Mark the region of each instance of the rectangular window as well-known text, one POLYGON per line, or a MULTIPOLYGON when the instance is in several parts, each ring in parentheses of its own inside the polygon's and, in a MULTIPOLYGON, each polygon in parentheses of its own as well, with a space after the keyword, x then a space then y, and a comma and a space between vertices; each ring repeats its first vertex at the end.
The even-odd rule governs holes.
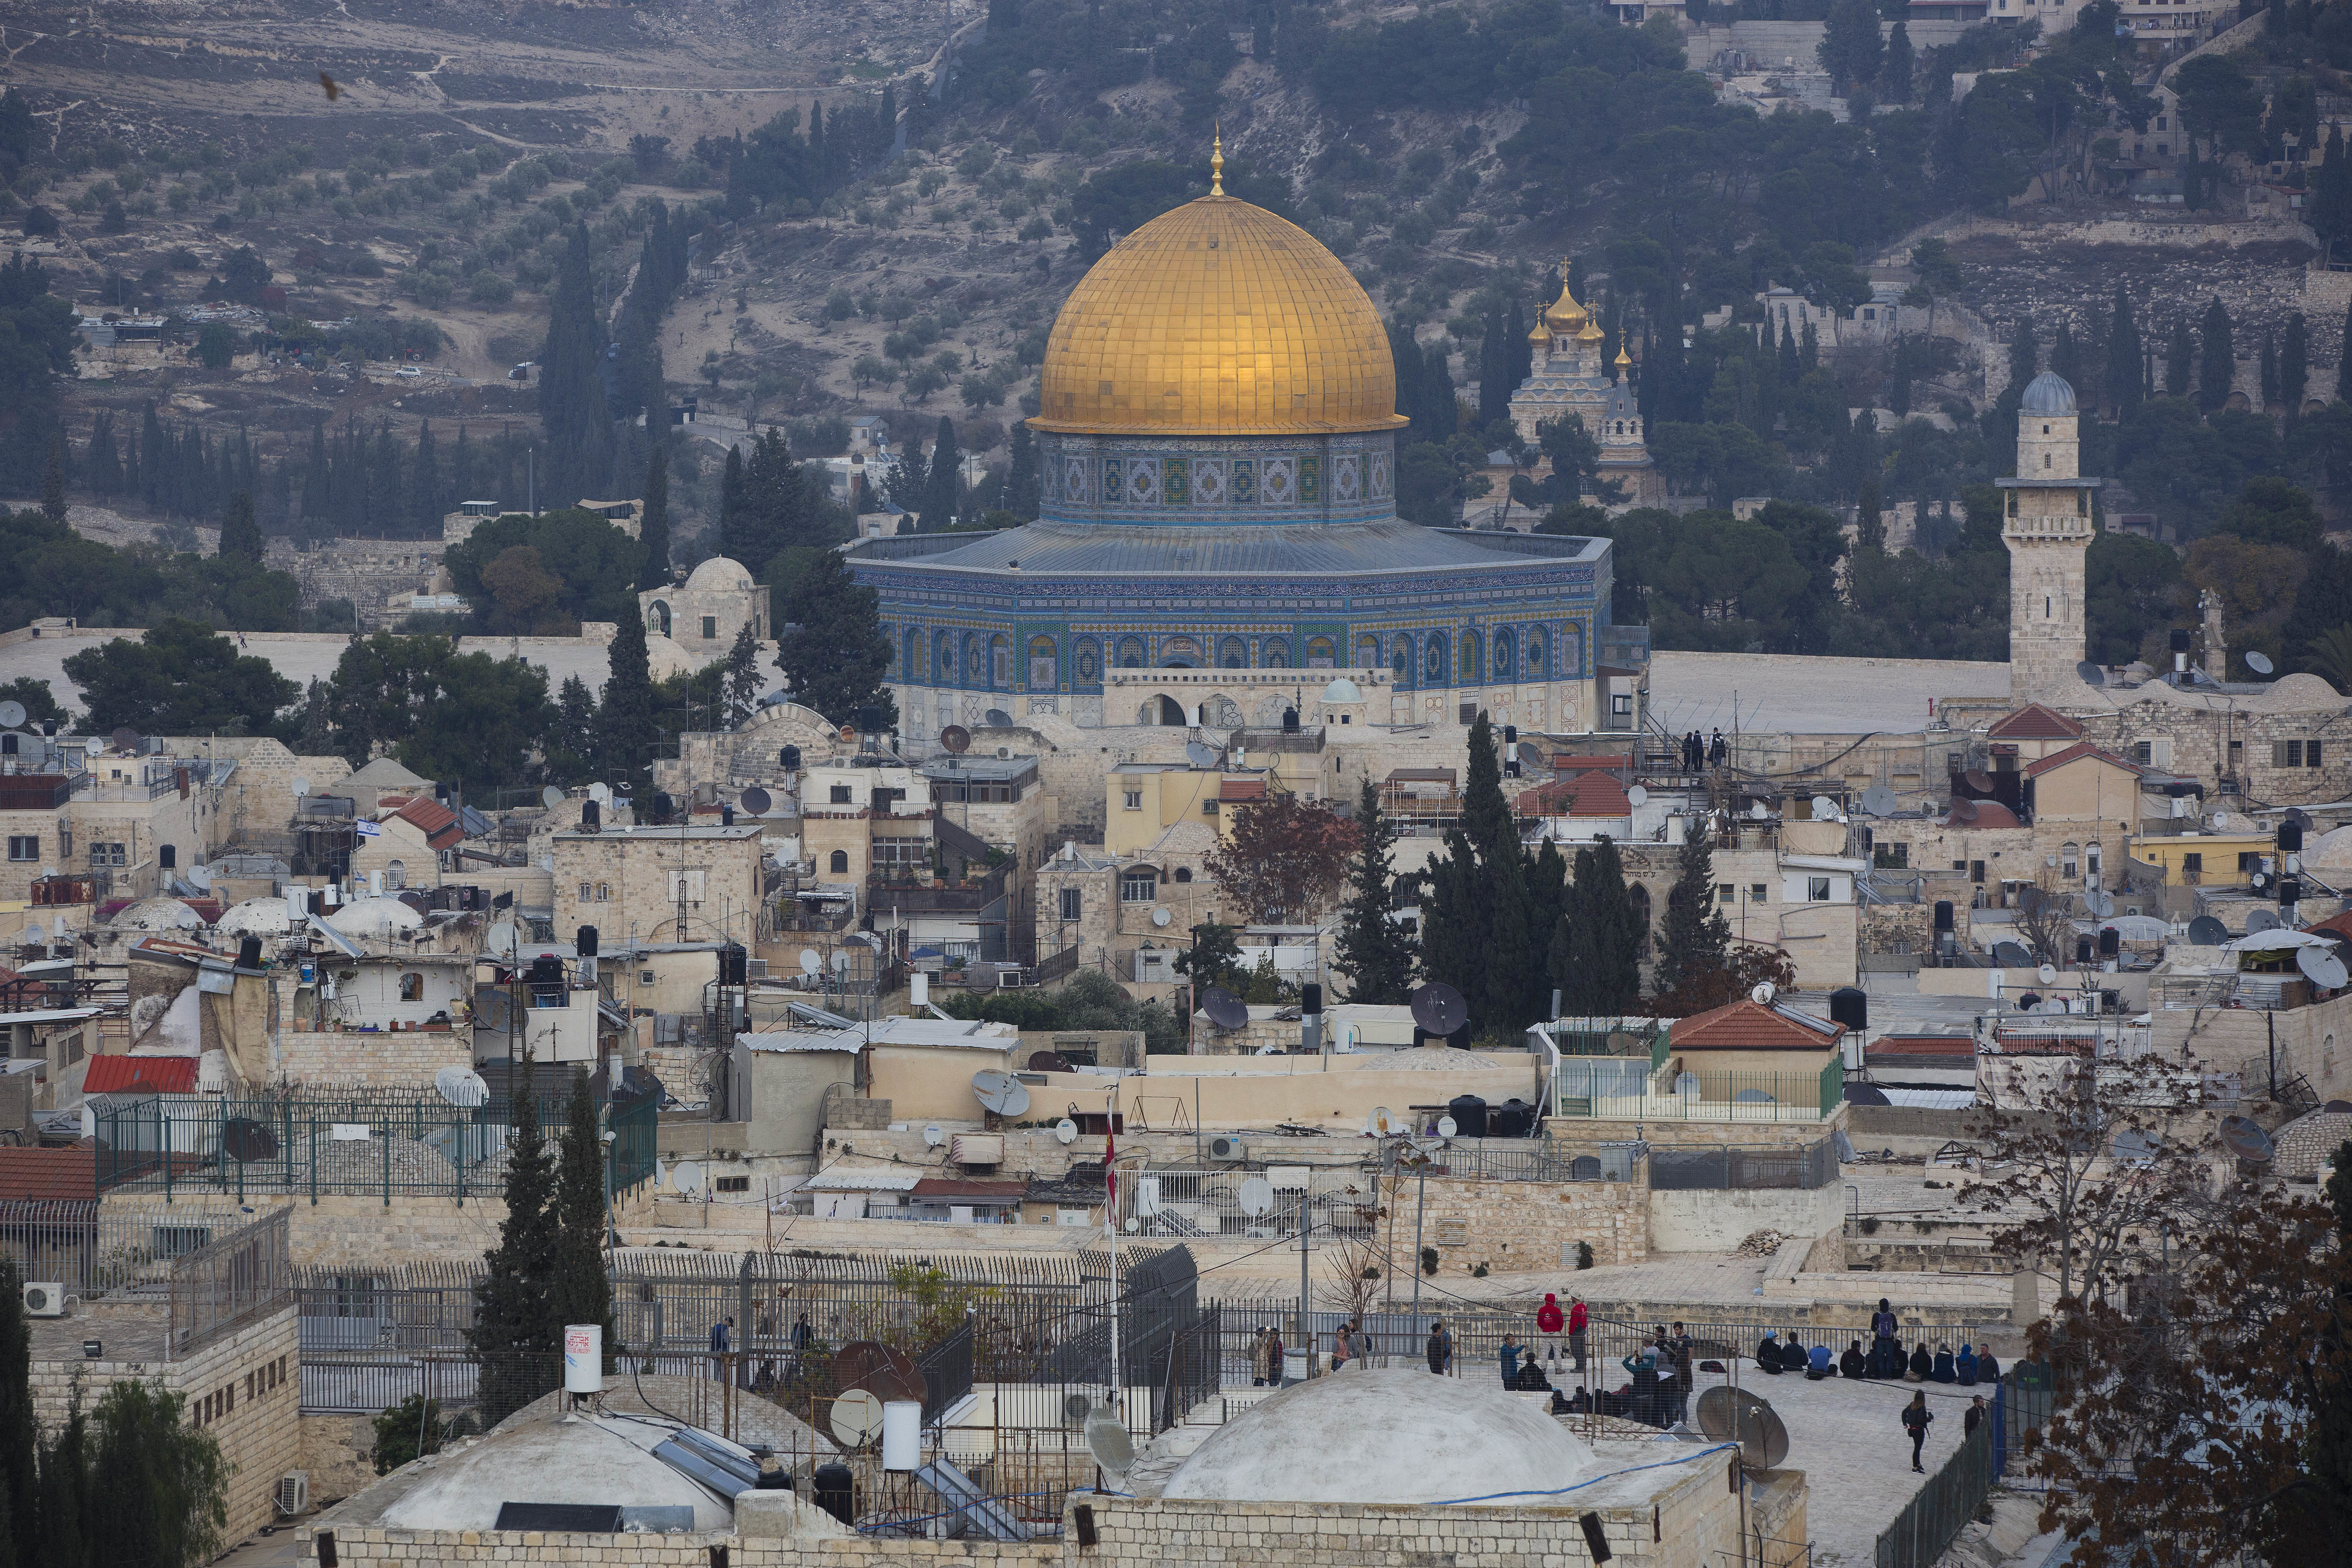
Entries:
POLYGON ((2153 743, 2147 741, 2142 741, 2134 743, 2131 750, 2131 760, 2139 764, 2150 764, 2153 761, 2153 743))
POLYGON ((1148 870, 1138 874, 1124 874, 1121 882, 1121 897, 1124 903, 1150 903, 1156 900, 1158 887, 1156 873, 1148 870))
POLYGON ((610 884, 598 883, 595 889, 595 901, 609 901, 611 895, 610 884))
POLYGON ((13 862, 29 862, 38 859, 40 840, 37 835, 26 836, 10 836, 8 839, 8 859, 13 862))
POLYGON ((2312 740, 2305 743, 2305 765, 2309 768, 2319 768, 2322 764, 2322 742, 2317 740, 2312 740))
POLYGON ((1982 885, 1986 880, 1986 863, 1982 860, 1971 860, 1969 868, 1971 883, 1982 885))
POLYGON ((1768 903, 1769 900, 1768 884, 1761 882, 1752 883, 1750 889, 1750 901, 1758 904, 1768 903))
POLYGON ((1065 921, 1076 921, 1081 918, 1082 903, 1082 894, 1080 889, 1066 887, 1058 889, 1059 919, 1065 921))
MULTIPOLYGON (((714 1184, 716 1191, 722 1193, 749 1193, 750 1177, 745 1175, 718 1177, 714 1184)), ((711 618, 706 616, 706 623, 711 618)))
POLYGON ((1141 793, 1139 789, 1123 792, 1123 805, 1125 810, 1141 810, 1141 793))
POLYGON ((829 804, 843 805, 854 804, 851 786, 846 784, 832 784, 829 790, 829 804))
POLYGON ((1829 901, 1832 896, 1832 879, 1827 877, 1812 877, 1808 879, 1808 898, 1810 902, 1822 903, 1829 901))
POLYGON ((579 885, 579 899, 583 901, 588 901, 592 900, 593 894, 592 885, 584 883, 579 885))
POLYGON ((718 635, 718 620, 716 616, 707 615, 700 617, 701 637, 705 640, 715 640, 718 635))
POLYGON ((1203 816, 1213 816, 1219 815, 1219 802, 1213 798, 1202 801, 1202 812, 1203 816))
POLYGON ((1620 694, 1612 695, 1612 712, 1614 717, 1630 717, 1633 710, 1633 699, 1631 694, 1620 694))
POLYGON ((2300 767, 2304 765, 2304 742, 2300 741, 2274 741, 2273 744, 2273 766, 2282 768, 2300 767))
POLYGON ((2182 864, 2185 878, 2192 880, 2202 874, 2202 857, 2200 852, 2190 852, 2184 855, 2182 864))
POLYGON ((1717 894, 1719 903, 1729 904, 1735 902, 1736 891, 1735 885, 1730 883, 1718 884, 1717 894))
POLYGON ((2231 772, 2235 773, 2243 769, 2244 744, 2242 741, 2232 740, 2229 743, 2229 754, 2231 772))

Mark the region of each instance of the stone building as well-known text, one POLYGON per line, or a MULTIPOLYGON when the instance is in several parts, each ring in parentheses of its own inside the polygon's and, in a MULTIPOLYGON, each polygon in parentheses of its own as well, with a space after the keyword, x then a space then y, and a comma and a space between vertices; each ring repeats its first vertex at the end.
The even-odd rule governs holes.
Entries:
POLYGON ((1531 375, 1509 399, 1510 416, 1521 440, 1532 447, 1538 443, 1540 424, 1574 416, 1601 446, 1600 479, 1622 486, 1623 504, 1654 505, 1664 500, 1665 487, 1645 446, 1641 412, 1631 384, 1632 360, 1622 346, 1613 364, 1604 363, 1602 329, 1567 288, 1565 262, 1560 298, 1541 312, 1528 335, 1533 363, 1531 375))
POLYGON ((2086 555, 2093 535, 2092 494, 2103 482, 2079 474, 2078 409, 2072 387, 2053 372, 2044 372, 2027 386, 2020 405, 2017 477, 1994 481, 2006 494, 2003 542, 2011 553, 2011 695, 2014 698, 2081 689, 2078 668, 2086 659, 2086 555))
POLYGON ((730 940, 749 946, 758 932, 764 889, 760 826, 740 822, 736 825, 611 827, 559 833, 553 837, 553 927, 567 942, 580 925, 593 925, 616 942, 698 943, 730 940))
POLYGON ((666 588, 644 591, 638 596, 649 636, 666 637, 700 662, 726 655, 741 628, 748 625, 756 642, 771 638, 770 589, 755 581, 750 570, 726 557, 712 557, 696 567, 684 583, 666 588))

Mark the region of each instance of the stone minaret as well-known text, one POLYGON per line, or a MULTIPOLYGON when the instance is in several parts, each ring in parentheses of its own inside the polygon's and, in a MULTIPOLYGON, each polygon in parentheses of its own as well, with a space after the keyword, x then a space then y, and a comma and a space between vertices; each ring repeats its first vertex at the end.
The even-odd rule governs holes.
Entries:
POLYGON ((2062 695, 2080 685, 2077 668, 2086 658, 2085 559, 2094 531, 2090 495, 2103 481, 2080 476, 2077 403, 2071 386, 2055 374, 2043 373, 2026 388, 2020 406, 2016 479, 1998 479, 2007 505, 2002 535, 2011 560, 2011 679, 2012 699, 2062 695))

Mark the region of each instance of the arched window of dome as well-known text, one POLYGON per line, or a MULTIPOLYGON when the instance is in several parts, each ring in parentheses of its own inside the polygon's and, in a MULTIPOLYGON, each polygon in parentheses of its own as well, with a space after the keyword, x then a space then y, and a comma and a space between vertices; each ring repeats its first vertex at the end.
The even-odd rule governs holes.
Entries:
POLYGON ((1081 637, 1074 647, 1075 681, 1076 689, 1090 690, 1099 689, 1102 666, 1100 645, 1093 637, 1081 637))
POLYGON ((1525 667, 1528 675, 1539 678, 1549 671, 1546 661, 1547 641, 1542 629, 1530 629, 1527 636, 1525 652, 1525 667))
POLYGON ((941 684, 951 685, 956 682, 957 666, 954 637, 950 633, 940 633, 936 639, 936 654, 939 679, 941 684))
POLYGON ((1565 678, 1580 679, 1584 676, 1583 657, 1583 638, 1580 626, 1572 622, 1562 630, 1560 671, 1565 678))
POLYGON ((1412 651, 1410 638, 1400 637, 1392 641, 1391 666, 1397 683, 1402 686, 1410 683, 1412 670, 1412 651))
POLYGON ((926 667, 923 656, 923 635, 918 630, 910 629, 905 634, 902 664, 903 679, 910 683, 921 681, 925 679, 926 667))
POLYGON ((647 629, 655 635, 667 637, 670 634, 672 623, 672 612, 666 601, 656 600, 650 606, 647 616, 647 629))
POLYGON ((1496 680, 1510 680, 1516 675, 1514 638, 1511 632, 1507 628, 1497 630, 1494 635, 1492 647, 1494 677, 1496 680))
POLYGON ((1329 637, 1317 637, 1309 639, 1306 647, 1306 668, 1320 668, 1336 667, 1337 648, 1329 637))
POLYGON ((1136 637, 1128 637, 1120 640, 1118 648, 1118 667, 1124 668, 1139 668, 1144 666, 1144 646, 1141 639, 1136 637))
POLYGON ((1204 661, 1201 646, 1192 637, 1175 636, 1162 638, 1158 664, 1163 668, 1197 668, 1204 661))
POLYGON ((1002 634, 992 637, 990 643, 990 686, 992 690, 1010 690, 1012 684, 1012 656, 1009 637, 1002 634))
POLYGON ((1370 636, 1360 637, 1358 647, 1358 656, 1355 662, 1358 668, 1375 668, 1381 665, 1378 639, 1370 636))
POLYGON ((1058 647, 1053 637, 1040 635, 1033 637, 1028 646, 1027 688, 1033 691, 1053 691, 1058 687, 1058 647))
POLYGON ((1465 682, 1475 682, 1484 667, 1480 636, 1475 630, 1465 630, 1461 634, 1457 667, 1465 682))
POLYGON ((1261 662, 1263 667, 1272 668, 1286 668, 1291 665, 1290 647, 1286 639, 1268 639, 1261 647, 1261 662))
POLYGON ((1433 685, 1444 685, 1445 674, 1445 640, 1442 634, 1432 637, 1427 646, 1425 665, 1427 681, 1433 685))
POLYGON ((1244 640, 1238 637, 1229 636, 1223 639, 1219 647, 1218 662, 1221 668, 1236 669, 1248 668, 1248 647, 1244 640))
POLYGON ((849 870, 849 859, 847 852, 842 849, 832 850, 829 859, 829 873, 834 874, 846 874, 849 870))
POLYGON ((964 684, 968 686, 985 686, 988 673, 985 658, 985 646, 978 633, 967 632, 962 638, 961 668, 964 684))

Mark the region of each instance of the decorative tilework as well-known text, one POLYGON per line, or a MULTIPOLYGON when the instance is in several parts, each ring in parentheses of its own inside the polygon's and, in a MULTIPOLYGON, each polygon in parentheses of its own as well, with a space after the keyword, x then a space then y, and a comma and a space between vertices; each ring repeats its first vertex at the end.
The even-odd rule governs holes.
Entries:
POLYGON ((1088 466, 1082 458, 1071 457, 1062 465, 1063 481, 1063 500, 1082 504, 1087 500, 1092 493, 1088 481, 1088 466))
POLYGON ((1127 462, 1127 498, 1129 502, 1141 505, 1156 504, 1160 498, 1159 464, 1150 459, 1137 458, 1127 462))
POLYGON ((1370 499, 1376 500, 1388 499, 1392 491, 1391 452, 1383 449, 1375 451, 1370 455, 1369 493, 1370 499))
POLYGON ((1321 474, 1320 458, 1311 456, 1303 456, 1297 459, 1297 486, 1298 499, 1302 504, 1313 504, 1321 500, 1321 474))
POLYGON ((1175 506, 1189 505, 1192 498, 1190 460, 1183 458, 1171 458, 1164 460, 1161 493, 1167 504, 1175 506))
POLYGON ((1353 502, 1358 497, 1360 486, 1360 458, 1358 454, 1344 454, 1334 457, 1332 467, 1332 489, 1335 500, 1343 502, 1353 502))
POLYGON ((1265 504, 1290 505, 1296 498, 1297 459, 1287 457, 1266 458, 1264 463, 1261 485, 1261 499, 1265 504))
POLYGON ((1203 458, 1195 462, 1192 477, 1192 495, 1197 503, 1206 505, 1221 505, 1225 500, 1225 463, 1223 459, 1203 458))
POLYGON ((1236 505, 1248 505, 1255 503, 1257 497, 1257 467, 1255 459, 1237 458, 1233 461, 1231 492, 1233 502, 1236 505))
POLYGON ((1106 504, 1116 504, 1125 494, 1125 471, 1122 460, 1117 458, 1109 458, 1103 460, 1101 495, 1106 504))

